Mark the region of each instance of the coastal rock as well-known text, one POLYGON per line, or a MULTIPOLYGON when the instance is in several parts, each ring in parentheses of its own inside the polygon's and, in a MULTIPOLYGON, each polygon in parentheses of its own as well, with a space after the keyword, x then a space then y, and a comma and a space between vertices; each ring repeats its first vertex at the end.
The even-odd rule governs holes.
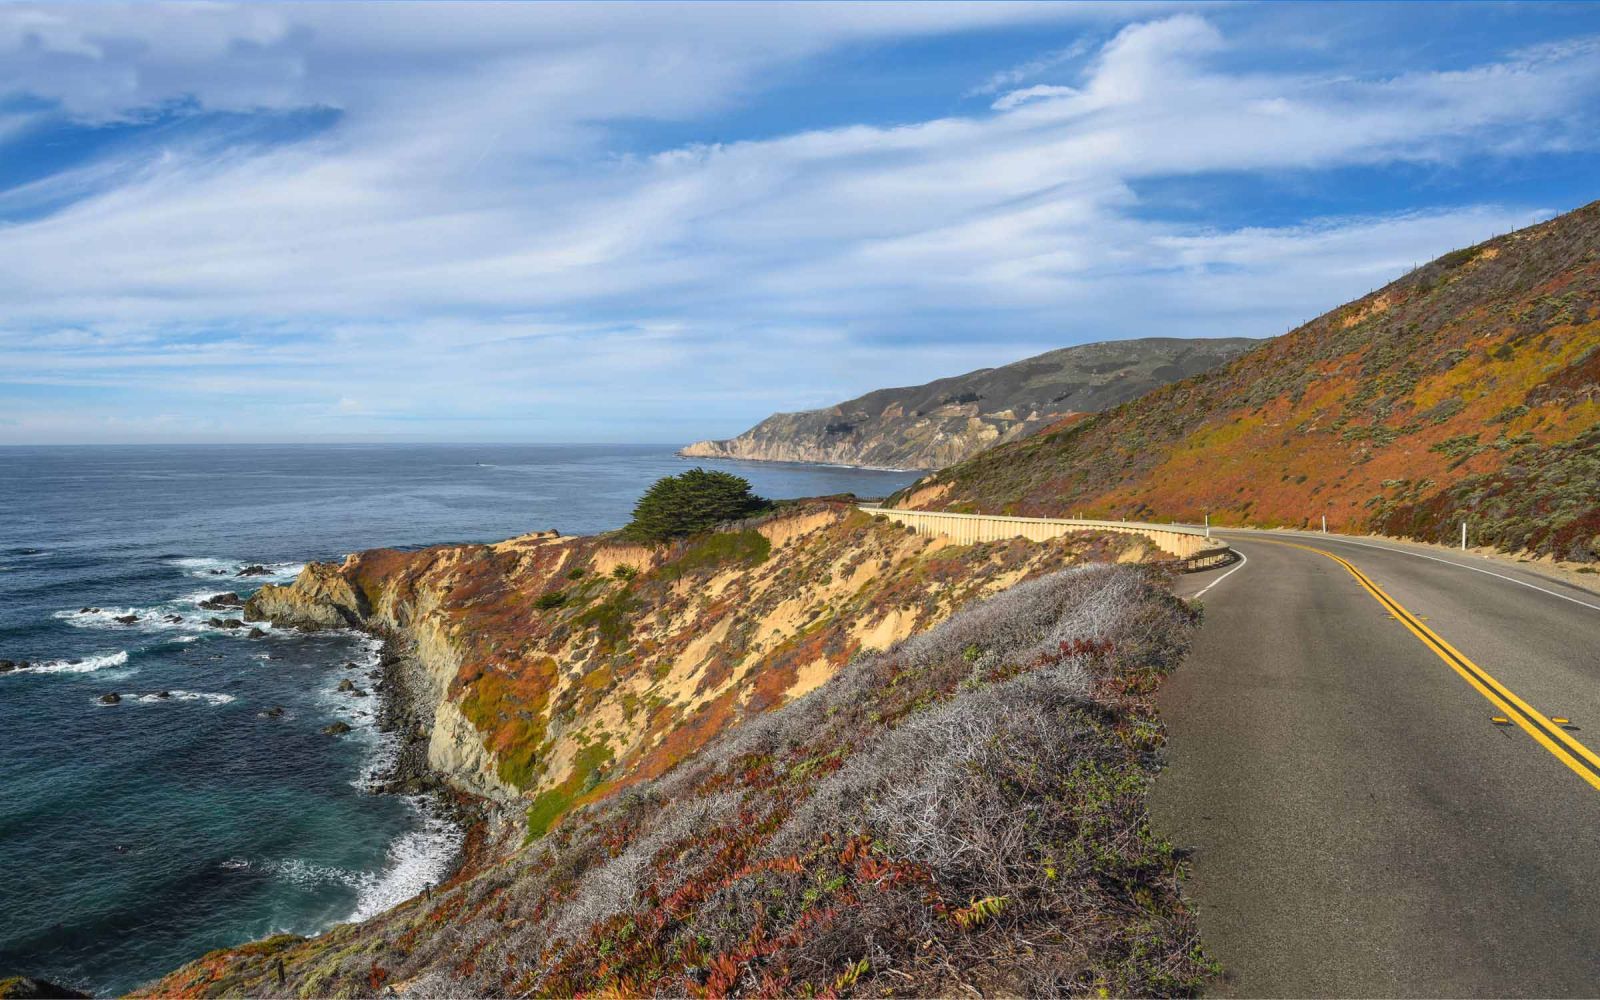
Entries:
POLYGON ((0 674, 8 673, 14 670, 17 666, 13 661, 0 659, 0 674))
POLYGON ((258 627, 252 627, 247 634, 247 637, 252 638, 260 638, 265 637, 268 633, 264 630, 258 627))
POLYGON ((171 693, 168 691, 157 691, 154 695, 157 699, 166 700, 171 698, 171 693))
POLYGON ((351 732, 352 727, 342 721, 338 721, 322 729, 322 733, 326 735, 342 735, 351 732))
POLYGON ((136 623, 141 620, 137 614, 129 614, 122 616, 117 616, 112 620, 124 625, 131 625, 136 623))
POLYGON ((356 689, 353 681, 349 679, 344 679, 339 682, 336 690, 339 692, 350 692, 356 689))
POLYGON ((248 577, 270 575, 271 571, 262 565, 256 564, 252 564, 241 569, 235 575, 238 577, 248 577))
POLYGON ((0 1000, 77 1000, 90 997, 89 995, 47 981, 21 976, 0 978, 0 1000))
POLYGON ((733 439, 695 442, 679 451, 682 456, 909 469, 936 469, 961 461, 981 451, 1047 429, 1075 415, 1104 411, 1173 381, 1216 368, 1260 342, 1242 338, 1210 339, 1147 338, 1068 347, 996 368, 984 369, 907 388, 881 389, 825 409, 775 414, 733 439))
POLYGON ((114 705, 120 703, 122 699, 118 693, 110 692, 99 697, 98 702, 104 705, 114 705))
POLYGON ((181 615, 173 614, 169 614, 162 617, 163 622, 171 624, 181 624, 184 620, 181 615))
POLYGON ((211 596, 198 602, 198 607, 207 610, 223 610, 235 608, 241 608, 245 607, 245 601, 236 593, 232 591, 211 596))
POLYGON ((265 718, 280 718, 285 714, 286 710, 282 705, 277 705, 258 713, 258 717, 265 718))

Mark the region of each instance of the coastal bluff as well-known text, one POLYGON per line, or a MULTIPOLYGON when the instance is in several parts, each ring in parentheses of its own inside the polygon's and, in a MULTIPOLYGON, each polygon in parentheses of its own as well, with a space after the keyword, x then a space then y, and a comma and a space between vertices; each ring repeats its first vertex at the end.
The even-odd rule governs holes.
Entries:
POLYGON ((726 727, 813 690, 864 648, 881 648, 936 623, 964 602, 1084 553, 1125 558, 1129 543, 1104 539, 1065 540, 1044 545, 1020 541, 961 547, 914 534, 843 504, 807 502, 686 541, 644 546, 610 536, 568 537, 545 531, 490 545, 444 545, 414 551, 374 550, 353 554, 340 563, 311 563, 288 585, 266 585, 248 603, 245 617, 295 629, 353 628, 385 638, 407 706, 407 725, 425 736, 427 766, 444 784, 495 804, 494 834, 511 842, 546 829, 571 809, 663 772, 726 727))
POLYGON ((812 463, 908 470, 943 468, 992 447, 1014 441, 1078 415, 1102 411, 1174 381, 1215 368, 1259 343, 1247 338, 1202 339, 1146 338, 1098 343, 1060 349, 995 368, 988 368, 911 387, 880 389, 824 409, 774 414, 733 439, 694 442, 678 452, 685 457, 812 463))

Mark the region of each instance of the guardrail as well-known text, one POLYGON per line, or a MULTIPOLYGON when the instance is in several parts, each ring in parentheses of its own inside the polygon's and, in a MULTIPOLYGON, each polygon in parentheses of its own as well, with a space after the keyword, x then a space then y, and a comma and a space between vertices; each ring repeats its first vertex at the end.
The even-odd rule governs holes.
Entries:
POLYGON ((871 514, 881 514, 920 533, 946 537, 960 544, 1003 540, 1020 537, 1035 541, 1051 539, 1071 532, 1092 531, 1140 535, 1167 554, 1183 562, 1186 570, 1204 569, 1231 561, 1233 554, 1227 542, 1210 537, 1208 528, 1186 525, 1062 518, 1039 518, 894 509, 865 504, 859 508, 871 514))

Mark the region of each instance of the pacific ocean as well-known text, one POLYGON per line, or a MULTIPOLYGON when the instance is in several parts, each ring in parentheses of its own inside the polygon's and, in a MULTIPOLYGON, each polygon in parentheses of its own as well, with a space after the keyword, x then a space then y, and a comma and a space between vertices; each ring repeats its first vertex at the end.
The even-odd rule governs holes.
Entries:
POLYGON ((200 600, 230 591, 246 596, 263 582, 290 580, 302 564, 372 547, 496 540, 549 527, 574 535, 618 528, 653 479, 702 463, 739 473, 770 498, 851 492, 881 496, 910 482, 912 474, 780 464, 683 461, 662 445, 305 445, 301 446, 0 447, 0 658, 30 665, 0 675, 0 975, 28 974, 99 994, 121 993, 212 949, 282 932, 310 934, 391 906, 448 873, 461 835, 420 800, 372 793, 384 770, 388 738, 374 727, 375 701, 335 690, 344 677, 364 678, 374 659, 374 644, 357 635, 226 628, 208 623, 239 614, 200 608, 200 600), (322 732, 338 720, 353 728, 342 736, 322 732))

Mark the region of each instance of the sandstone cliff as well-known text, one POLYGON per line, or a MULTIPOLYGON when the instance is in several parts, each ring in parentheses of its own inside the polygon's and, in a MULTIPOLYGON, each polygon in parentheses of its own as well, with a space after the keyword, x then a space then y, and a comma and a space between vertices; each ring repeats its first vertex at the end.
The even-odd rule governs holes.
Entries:
POLYGON ((769 710, 819 686, 862 649, 881 649, 942 619, 969 599, 1086 554, 1123 555, 1133 542, 1081 539, 1039 545, 1017 542, 961 547, 913 534, 844 505, 813 503, 675 545, 647 547, 599 537, 524 536, 494 545, 451 545, 410 552, 378 550, 354 554, 340 564, 310 564, 290 586, 266 586, 250 601, 247 614, 285 625, 355 627, 382 634, 407 653, 402 680, 428 733, 427 764, 453 786, 500 804, 514 829, 538 836, 571 809, 664 771, 738 719, 769 710))
POLYGON ((287 934, 207 954, 140 992, 149 997, 258 997, 1198 995, 1212 973, 1181 892, 1182 856, 1150 831, 1143 806, 1163 742, 1149 696, 1182 654, 1194 615, 1140 568, 1080 563, 1127 551, 1095 538, 956 546, 915 536, 850 509, 815 505, 652 552, 622 552, 604 539, 535 538, 407 553, 365 553, 338 567, 318 567, 261 602, 290 621, 358 620, 418 640, 418 658, 442 679, 485 758, 451 764, 459 780, 495 783, 531 802, 527 841, 380 915, 308 938, 287 934))
POLYGON ((814 463, 905 469, 933 469, 961 461, 989 447, 1023 437, 1074 413, 1096 412, 1137 397, 1161 385, 1212 369, 1257 344, 1246 338, 1203 340, 1149 338, 1099 343, 1061 349, 996 368, 984 369, 914 387, 882 389, 826 409, 773 415, 734 439, 696 442, 679 451, 683 456, 814 463))

